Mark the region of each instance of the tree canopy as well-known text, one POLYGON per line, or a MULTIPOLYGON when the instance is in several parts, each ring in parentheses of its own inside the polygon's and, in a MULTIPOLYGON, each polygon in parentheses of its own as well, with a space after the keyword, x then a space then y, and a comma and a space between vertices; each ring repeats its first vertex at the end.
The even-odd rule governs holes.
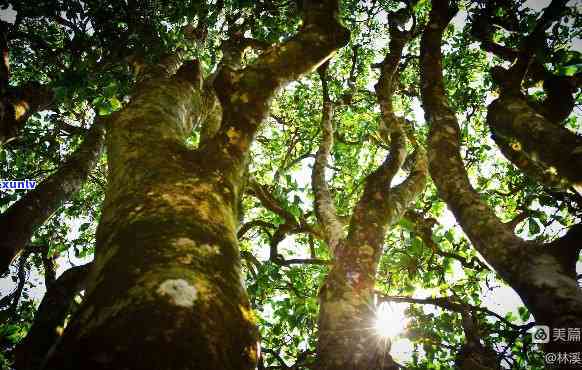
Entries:
POLYGON ((0 71, 0 181, 37 180, 37 187, 26 190, 0 189, 0 340, 2 369, 179 369, 511 369, 574 368, 576 353, 581 354, 582 306, 578 262, 582 241, 582 49, 582 6, 575 1, 391 0, 215 0, 209 1, 1 0, 2 56, 0 71), (533 325, 548 325, 551 335, 565 329, 565 340, 553 337, 547 345, 532 342, 533 325), (560 360, 548 354, 569 354, 560 360))

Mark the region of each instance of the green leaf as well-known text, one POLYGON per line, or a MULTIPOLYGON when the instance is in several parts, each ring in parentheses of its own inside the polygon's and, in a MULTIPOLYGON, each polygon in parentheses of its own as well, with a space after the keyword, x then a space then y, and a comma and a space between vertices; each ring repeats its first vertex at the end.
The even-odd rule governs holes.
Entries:
POLYGON ((102 105, 97 108, 99 116, 109 115, 111 112, 110 108, 108 106, 102 105))
POLYGON ((115 82, 111 82, 110 84, 106 86, 103 90, 104 95, 107 97, 113 97, 116 95, 118 88, 116 83, 115 82))
POLYGON ((111 110, 116 111, 122 108, 122 103, 115 97, 114 97, 109 100, 111 110))
POLYGON ((541 232, 540 226, 537 221, 533 218, 529 218, 528 224, 529 226, 529 234, 531 235, 535 235, 541 232))
POLYGON ((529 311, 524 306, 520 306, 519 308, 518 306, 518 311, 520 318, 522 321, 526 321, 529 319, 530 315, 529 311))
POLYGON ((53 88, 54 92, 55 100, 60 101, 64 99, 67 94, 67 90, 65 87, 61 86, 53 88))
POLYGON ((559 67, 557 70, 557 74, 563 76, 572 76, 579 72, 580 71, 582 71, 582 64, 573 64, 575 65, 563 66, 559 67))

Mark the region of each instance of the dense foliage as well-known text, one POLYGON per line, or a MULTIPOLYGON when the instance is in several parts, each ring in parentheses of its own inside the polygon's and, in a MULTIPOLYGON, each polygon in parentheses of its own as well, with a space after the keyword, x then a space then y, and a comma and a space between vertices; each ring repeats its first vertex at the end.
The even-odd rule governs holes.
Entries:
MULTIPOLYGON (((252 146, 245 193, 240 203, 238 236, 247 291, 260 329, 263 369, 310 369, 317 360, 318 295, 333 259, 314 209, 315 198, 311 177, 322 134, 323 77, 335 109, 332 120, 334 141, 327 167, 327 180, 339 219, 349 220, 364 190, 367 177, 381 165, 392 144, 382 133, 382 115, 375 86, 381 77, 382 61, 389 52, 390 25, 413 31, 399 62, 391 98, 395 114, 404 118, 408 152, 428 146, 429 125, 425 120, 421 95, 421 35, 429 23, 430 1, 344 0, 341 4, 341 18, 351 34, 350 42, 330 59, 326 75, 315 71, 278 92, 252 146)), ((65 0, 2 1, 3 47, 9 55, 2 94, 8 97, 12 91, 33 84, 52 93, 48 103, 32 115, 0 149, 0 180, 48 179, 80 145, 96 117, 112 117, 128 104, 141 68, 170 54, 199 60, 208 82, 225 63, 231 46, 253 40, 240 61, 228 60, 242 66, 251 65, 266 46, 289 39, 301 27, 302 1, 272 0, 217 0, 203 5, 196 1, 87 1, 65 0)), ((430 179, 423 191, 386 235, 377 273, 375 309, 396 317, 404 311, 407 322, 403 330, 384 338, 373 317, 363 331, 377 331, 378 343, 390 350, 395 360, 410 369, 452 369, 470 336, 492 351, 502 368, 533 369, 544 367, 542 348, 531 341, 532 315, 468 239, 430 179)), ((581 183, 543 181, 506 159, 487 121, 487 106, 500 95, 500 83, 492 75, 493 66, 511 67, 512 61, 482 45, 488 42, 518 51, 527 35, 532 34, 548 1, 491 2, 475 0, 458 2, 459 11, 445 32, 442 45, 444 80, 448 101, 460 125, 461 156, 473 187, 503 222, 510 223, 519 237, 538 243, 551 243, 566 234, 582 217, 581 183), (492 8, 496 9, 487 24, 485 14, 492 8)), ((40 226, 0 283, 0 360, 3 369, 10 369, 18 343, 26 336, 46 288, 66 269, 92 260, 96 230, 107 185, 107 156, 103 152, 80 189, 40 226)), ((552 75, 574 80, 572 92, 573 105, 559 125, 580 135, 582 54, 572 46, 580 45, 582 17, 580 5, 573 0, 536 47, 534 61, 552 75)), ((522 85, 533 105, 550 96, 542 79, 529 76, 522 85)), ((20 200, 26 190, 1 190, 0 213, 20 200)), ((392 180, 392 187, 404 180, 413 167, 412 155, 392 180)), ((203 126, 196 126, 187 142, 195 149, 205 134, 203 126)), ((383 318, 380 324, 397 327, 402 323, 383 318)), ((516 151, 522 143, 509 139, 507 144, 516 151)), ((74 308, 83 301, 83 293, 76 296, 74 308)))

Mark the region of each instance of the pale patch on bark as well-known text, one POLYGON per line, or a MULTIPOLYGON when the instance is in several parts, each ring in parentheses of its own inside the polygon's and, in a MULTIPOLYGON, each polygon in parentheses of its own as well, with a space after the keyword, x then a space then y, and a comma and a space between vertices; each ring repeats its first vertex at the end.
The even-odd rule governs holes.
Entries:
POLYGON ((189 249, 195 248, 196 244, 192 239, 182 237, 175 240, 174 245, 180 248, 189 249))
POLYGON ((192 254, 186 254, 188 255, 180 256, 177 259, 178 263, 179 262, 183 264, 190 264, 192 263, 194 259, 192 254))
POLYGON ((201 250, 204 254, 209 255, 216 255, 220 254, 220 250, 219 246, 215 245, 206 244, 202 244, 200 247, 201 250))
POLYGON ((229 139, 229 142, 232 144, 237 143, 240 137, 241 137, 241 133, 235 128, 234 127, 230 127, 226 133, 229 139))
POLYGON ((160 295, 168 298, 171 303, 177 306, 184 307, 192 307, 198 295, 198 290, 194 286, 189 284, 186 280, 182 279, 171 279, 163 282, 158 288, 156 292, 160 295))
POLYGON ((356 272, 348 272, 346 275, 346 277, 350 285, 354 285, 357 284, 360 278, 360 273, 356 272))

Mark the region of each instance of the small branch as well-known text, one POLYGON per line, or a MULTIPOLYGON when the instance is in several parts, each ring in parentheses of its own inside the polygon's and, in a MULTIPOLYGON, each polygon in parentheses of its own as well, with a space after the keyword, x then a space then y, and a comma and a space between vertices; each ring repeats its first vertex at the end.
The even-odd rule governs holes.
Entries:
POLYGON ((328 260, 318 259, 289 259, 277 258, 273 260, 270 261, 272 262, 282 266, 289 266, 295 264, 300 264, 304 265, 308 264, 319 265, 331 265, 332 262, 328 260))
POLYGON ((321 225, 325 236, 325 240, 333 254, 344 235, 343 226, 338 217, 336 208, 325 175, 325 171, 333 144, 333 104, 330 99, 327 84, 327 78, 326 76, 328 63, 324 63, 318 70, 322 82, 323 98, 323 109, 321 122, 322 134, 321 142, 315 156, 315 160, 312 172, 312 186, 315 198, 314 205, 316 217, 321 225))
POLYGON ((433 241, 432 236, 432 228, 438 222, 434 219, 428 219, 413 211, 408 211, 405 215, 406 218, 413 222, 414 226, 414 232, 418 235, 425 245, 429 247, 434 253, 442 257, 448 258, 452 258, 460 262, 463 267, 477 271, 488 271, 489 269, 486 265, 477 258, 470 261, 458 254, 451 252, 443 251, 438 244, 433 241))
POLYGON ((284 209, 280 202, 271 194, 269 190, 266 186, 259 183, 255 180, 251 179, 248 186, 248 192, 252 195, 258 198, 262 205, 267 209, 280 216, 285 222, 285 223, 298 225, 299 224, 296 219, 295 216, 288 211, 284 209))
POLYGON ((469 312, 479 312, 496 318, 514 330, 517 330, 521 332, 525 332, 537 324, 534 322, 522 325, 513 324, 502 316, 486 308, 472 305, 462 302, 457 301, 455 297, 450 296, 448 297, 426 298, 416 298, 401 296, 387 296, 380 292, 376 292, 379 300, 387 302, 396 302, 418 304, 428 304, 437 306, 451 311, 460 313, 469 312))
POLYGON ((243 238, 248 231, 253 228, 258 227, 260 228, 271 237, 272 237, 272 235, 269 230, 270 229, 276 229, 276 226, 266 221, 260 220, 261 219, 257 219, 248 222, 242 225, 239 230, 237 234, 237 237, 239 240, 243 238))
POLYGON ((529 213, 527 212, 520 212, 520 213, 516 215, 513 219, 506 223, 513 229, 514 231, 517 226, 517 225, 525 220, 529 217, 529 213))

